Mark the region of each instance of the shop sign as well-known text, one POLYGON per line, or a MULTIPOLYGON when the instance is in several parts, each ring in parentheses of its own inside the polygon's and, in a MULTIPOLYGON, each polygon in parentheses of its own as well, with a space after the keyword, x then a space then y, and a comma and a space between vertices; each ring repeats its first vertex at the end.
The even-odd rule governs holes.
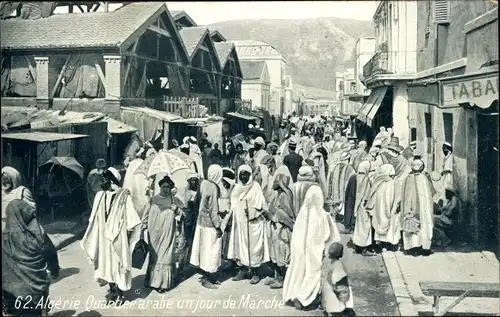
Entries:
POLYGON ((475 79, 471 79, 463 81, 451 83, 443 83, 442 87, 443 99, 443 106, 455 106, 461 103, 469 103, 473 106, 474 105, 484 109, 489 107, 493 101, 498 100, 499 76, 492 76, 490 77, 475 79))

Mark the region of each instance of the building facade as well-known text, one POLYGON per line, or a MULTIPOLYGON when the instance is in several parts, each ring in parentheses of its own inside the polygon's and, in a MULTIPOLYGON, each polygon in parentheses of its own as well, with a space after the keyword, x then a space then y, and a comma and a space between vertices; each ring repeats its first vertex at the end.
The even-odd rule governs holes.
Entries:
POLYGON ((392 127, 395 133, 399 137, 402 144, 406 146, 410 138, 410 131, 408 121, 408 97, 406 81, 413 78, 416 72, 417 56, 417 39, 416 35, 417 25, 417 1, 394 1, 384 0, 379 3, 373 19, 376 31, 375 42, 375 54, 363 67, 363 78, 362 83, 371 90, 370 95, 358 112, 358 119, 362 122, 361 126, 363 138, 370 142, 381 126, 392 127))
POLYGON ((419 52, 415 79, 408 82, 409 116, 411 139, 417 141, 417 147, 424 155, 427 171, 435 170, 441 173, 444 155, 440 148, 445 141, 453 145, 454 155, 453 169, 454 181, 453 188, 463 203, 463 228, 469 240, 498 250, 498 58, 498 5, 490 1, 434 1, 417 2, 418 11, 417 48, 419 52))
POLYGON ((242 89, 241 96, 242 94, 242 100, 246 101, 251 100, 251 110, 264 109, 269 111, 271 98, 271 81, 266 62, 264 61, 240 61, 243 76, 242 89))
POLYGON ((274 115, 280 115, 283 113, 291 113, 291 109, 286 109, 285 105, 290 103, 285 102, 285 89, 286 67, 286 60, 282 54, 272 46, 270 44, 258 41, 250 40, 243 40, 241 41, 234 41, 240 61, 265 61, 269 73, 271 85, 271 96, 269 112, 274 115))
POLYGON ((375 53, 376 39, 373 37, 360 37, 356 43, 356 61, 354 71, 354 76, 356 83, 356 89, 355 94, 363 96, 369 96, 370 90, 362 83, 363 75, 363 66, 372 58, 375 53))

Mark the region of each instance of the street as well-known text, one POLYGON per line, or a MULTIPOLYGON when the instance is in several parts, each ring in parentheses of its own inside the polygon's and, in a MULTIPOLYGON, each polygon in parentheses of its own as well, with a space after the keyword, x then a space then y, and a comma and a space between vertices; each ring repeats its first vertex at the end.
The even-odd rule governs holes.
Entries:
MULTIPOLYGON (((50 299, 54 306, 51 316, 184 316, 192 315, 207 316, 236 316, 240 315, 271 316, 324 316, 320 309, 309 311, 300 311, 281 303, 282 290, 272 290, 262 282, 256 285, 251 285, 248 280, 236 282, 229 279, 221 284, 218 290, 209 290, 202 287, 198 281, 199 275, 194 275, 169 292, 162 294, 144 288, 143 283, 146 265, 142 270, 134 270, 133 275, 132 289, 125 294, 130 301, 120 307, 104 306, 104 299, 108 286, 101 287, 94 281, 92 265, 88 263, 78 241, 59 251, 61 270, 61 276, 50 288, 50 299)), ((391 284, 381 256, 367 257, 353 254, 351 249, 345 248, 343 261, 348 272, 354 295, 355 314, 364 316, 399 315, 391 284)), ((350 238, 344 234, 341 241, 345 245, 350 238)))

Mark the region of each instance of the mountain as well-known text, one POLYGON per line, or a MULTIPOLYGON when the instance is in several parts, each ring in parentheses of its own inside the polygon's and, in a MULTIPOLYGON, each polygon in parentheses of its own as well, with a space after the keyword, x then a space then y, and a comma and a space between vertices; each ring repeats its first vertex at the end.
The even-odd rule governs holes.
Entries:
POLYGON ((371 21, 360 21, 356 20, 325 17, 326 18, 302 19, 296 20, 290 19, 282 20, 270 19, 225 21, 212 24, 208 26, 211 30, 217 29, 229 40, 256 40, 269 43, 284 55, 287 60, 287 72, 293 76, 293 82, 302 85, 332 91, 335 86, 335 72, 354 67, 355 55, 355 46, 357 39, 362 36, 373 36, 374 28, 371 21))

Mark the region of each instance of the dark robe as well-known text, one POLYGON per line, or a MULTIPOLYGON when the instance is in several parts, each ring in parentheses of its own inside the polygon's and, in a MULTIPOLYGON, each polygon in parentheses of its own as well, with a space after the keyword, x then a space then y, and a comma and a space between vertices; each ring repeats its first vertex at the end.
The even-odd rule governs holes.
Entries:
POLYGON ((298 171, 302 165, 303 157, 296 153, 296 152, 292 152, 286 156, 285 157, 283 163, 289 170, 293 180, 293 182, 297 182, 298 171))
POLYGON ((354 215, 356 199, 356 186, 357 188, 356 173, 350 176, 347 184, 345 193, 344 212, 344 227, 347 229, 354 228, 355 222, 355 215, 354 215))

